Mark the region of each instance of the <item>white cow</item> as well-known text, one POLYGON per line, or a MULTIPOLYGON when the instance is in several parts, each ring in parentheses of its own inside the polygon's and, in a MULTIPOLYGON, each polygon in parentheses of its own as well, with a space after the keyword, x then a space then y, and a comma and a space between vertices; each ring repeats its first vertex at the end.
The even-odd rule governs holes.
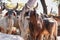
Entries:
POLYGON ((6 33, 8 29, 9 34, 11 34, 12 30, 12 28, 14 21, 13 22, 14 17, 15 16, 11 15, 12 19, 9 19, 7 15, 6 17, 6 13, 9 12, 7 10, 3 10, 1 15, 0 16, 0 28, 1 32, 6 33))

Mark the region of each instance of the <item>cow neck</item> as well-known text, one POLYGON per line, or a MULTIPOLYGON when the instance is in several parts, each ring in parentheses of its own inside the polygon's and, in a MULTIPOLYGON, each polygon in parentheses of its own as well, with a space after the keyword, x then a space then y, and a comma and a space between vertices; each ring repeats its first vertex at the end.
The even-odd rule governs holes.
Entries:
POLYGON ((37 25, 37 18, 35 13, 35 15, 31 15, 31 10, 30 13, 30 20, 36 27, 37 25))

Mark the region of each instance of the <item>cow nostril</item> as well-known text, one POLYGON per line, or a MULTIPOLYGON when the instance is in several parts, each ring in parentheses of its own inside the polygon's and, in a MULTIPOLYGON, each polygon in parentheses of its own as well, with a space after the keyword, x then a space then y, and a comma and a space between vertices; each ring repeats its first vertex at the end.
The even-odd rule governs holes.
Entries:
POLYGON ((30 18, 27 18, 28 21, 30 18))
POLYGON ((18 16, 17 18, 19 18, 18 16))

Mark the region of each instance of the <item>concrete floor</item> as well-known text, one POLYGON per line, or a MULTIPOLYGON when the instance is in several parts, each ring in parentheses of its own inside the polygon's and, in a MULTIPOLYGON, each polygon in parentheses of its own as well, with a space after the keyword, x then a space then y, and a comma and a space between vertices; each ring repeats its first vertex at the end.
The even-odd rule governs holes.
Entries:
POLYGON ((60 40, 60 36, 56 37, 59 39, 57 40, 60 40))
MULTIPOLYGON (((0 40, 25 40, 23 38, 17 35, 12 35, 1 33, 0 34, 0 40)), ((60 36, 56 37, 59 39, 57 40, 60 40, 60 36)))

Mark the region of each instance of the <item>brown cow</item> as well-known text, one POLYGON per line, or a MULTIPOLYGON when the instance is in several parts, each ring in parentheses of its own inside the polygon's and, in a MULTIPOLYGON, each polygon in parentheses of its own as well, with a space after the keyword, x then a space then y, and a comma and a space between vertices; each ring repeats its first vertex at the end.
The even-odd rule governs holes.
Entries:
MULTIPOLYGON (((54 35, 55 40, 57 40, 57 34, 58 28, 57 21, 53 18, 45 18, 44 17, 43 22, 42 28, 43 26, 42 30, 43 30, 41 34, 40 33, 41 40, 42 40, 42 38, 45 34, 47 38, 46 40, 48 39, 49 40, 48 37, 49 36, 50 36, 50 40, 54 40, 52 39, 54 35)), ((42 16, 43 16, 43 15, 42 14, 42 16)), ((40 39, 40 38, 39 37, 39 39, 40 39)))
POLYGON ((30 15, 30 20, 29 24, 30 34, 32 38, 32 40, 36 40, 36 38, 41 30, 40 26, 38 26, 37 21, 35 10, 34 12, 32 11, 30 15))
POLYGON ((33 8, 33 12, 32 10, 29 11, 30 13, 29 26, 30 34, 30 38, 31 36, 30 40, 37 40, 37 36, 40 34, 42 27, 41 29, 42 25, 41 26, 42 22, 41 24, 42 20, 39 20, 38 15, 36 12, 35 8, 37 7, 33 8), (38 23, 38 21, 39 21, 39 22, 38 23))
POLYGON ((37 16, 36 11, 30 11, 32 13, 30 14, 30 22, 29 22, 29 28, 30 28, 30 31, 31 33, 30 33, 32 37, 32 40, 36 40, 37 39, 37 40, 43 40, 45 35, 47 38, 46 40, 49 40, 48 38, 50 38, 50 40, 53 40, 52 38, 53 38, 53 35, 55 40, 57 40, 57 28, 58 28, 57 21, 55 19, 52 18, 44 18, 44 19, 42 19, 42 16, 40 16, 39 17, 37 16), (49 36, 51 36, 49 37, 49 36), (40 19, 40 20, 39 20, 40 19))

